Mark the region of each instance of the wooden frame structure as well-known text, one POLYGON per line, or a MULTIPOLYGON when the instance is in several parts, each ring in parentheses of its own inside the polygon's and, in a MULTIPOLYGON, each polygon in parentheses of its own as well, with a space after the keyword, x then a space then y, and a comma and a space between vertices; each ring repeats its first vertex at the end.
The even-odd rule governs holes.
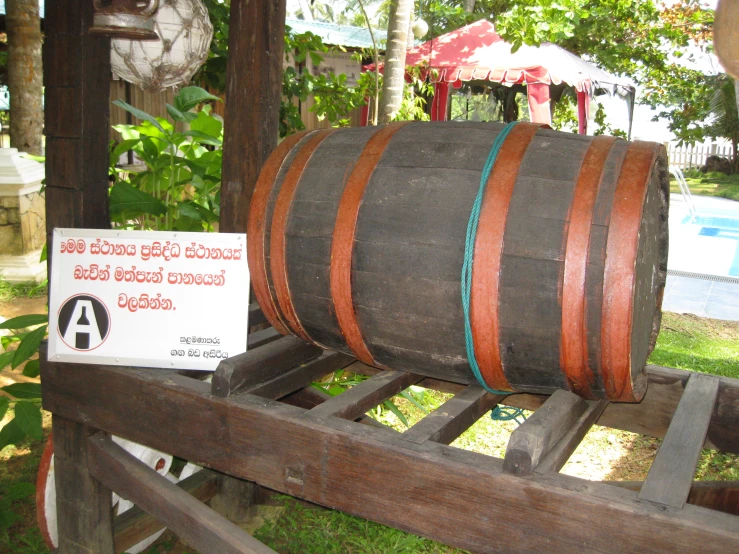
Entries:
MULTIPOLYGON (((121 551, 165 524, 201 552, 272 552, 200 501, 210 498, 225 516, 243 513, 255 491, 247 481, 477 552, 601 551, 737 551, 739 547, 739 485, 733 483, 702 485, 691 481, 703 442, 726 452, 739 453, 739 381, 662 368, 649 367, 649 392, 640 404, 587 403, 566 393, 546 397, 526 394, 497 397, 475 387, 433 380, 412 373, 376 370, 340 353, 326 352, 266 328, 249 336, 249 352, 221 363, 211 386, 185 372, 46 362, 42 352, 43 403, 52 412, 60 553, 104 553, 121 551), (594 422, 665 439, 645 483, 615 486, 564 476, 557 472, 594 422), (498 402, 538 410, 512 437, 505 460, 446 446, 498 402), (452 399, 403 434, 363 419, 367 410, 414 383, 456 394, 452 399), (142 465, 111 441, 109 432, 201 464, 221 473, 199 473, 177 486, 142 465), (343 367, 372 377, 338 397, 327 399, 307 388, 312 380, 343 367), (113 522, 110 507, 111 489, 135 502, 140 508, 113 522)), ((48 231, 56 227, 107 227, 107 132, 108 40, 87 35, 92 21, 92 1, 59 0, 48 5, 45 53, 48 231)), ((254 2, 232 0, 231 32, 224 155, 221 230, 244 232, 250 197, 260 167, 276 143, 285 0, 254 2)), ((251 323, 259 323, 260 311, 254 306, 251 323)))

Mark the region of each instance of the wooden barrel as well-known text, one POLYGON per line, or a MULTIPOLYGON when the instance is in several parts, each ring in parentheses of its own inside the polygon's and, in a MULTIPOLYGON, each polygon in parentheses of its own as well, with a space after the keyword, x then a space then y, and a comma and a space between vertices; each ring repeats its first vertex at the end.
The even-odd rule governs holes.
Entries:
MULTIPOLYGON (((248 258, 255 295, 267 318, 281 333, 291 333, 323 347, 349 353, 369 365, 404 370, 458 383, 478 383, 468 361, 460 286, 467 227, 486 159, 503 124, 464 122, 418 122, 376 127, 322 130, 290 136, 272 154, 261 173, 252 199, 248 227, 248 258)), ((586 398, 607 398, 614 401, 639 401, 646 390, 645 363, 658 335, 666 271, 668 188, 665 149, 659 144, 561 133, 530 123, 518 123, 506 138, 486 184, 474 246, 470 319, 475 358, 488 388, 538 393, 567 388, 586 398)))

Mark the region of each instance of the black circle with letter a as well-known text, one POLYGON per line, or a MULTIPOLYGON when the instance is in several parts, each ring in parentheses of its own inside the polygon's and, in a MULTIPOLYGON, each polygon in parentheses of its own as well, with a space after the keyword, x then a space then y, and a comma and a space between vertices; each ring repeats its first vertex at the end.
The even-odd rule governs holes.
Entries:
POLYGON ((62 305, 58 313, 58 332, 63 342, 72 349, 83 351, 90 351, 100 346, 106 339, 110 330, 110 314, 104 303, 94 296, 81 294, 69 298, 62 305))

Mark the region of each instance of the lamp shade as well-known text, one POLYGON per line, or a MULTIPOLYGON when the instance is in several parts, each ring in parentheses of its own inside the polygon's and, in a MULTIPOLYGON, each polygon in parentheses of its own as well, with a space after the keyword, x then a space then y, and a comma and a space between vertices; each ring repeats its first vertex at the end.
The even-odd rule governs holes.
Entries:
POLYGON ((111 67, 113 72, 122 79, 137 85, 149 92, 161 91, 169 87, 177 87, 188 83, 207 58, 213 34, 213 28, 208 16, 207 10, 201 0, 160 0, 158 10, 153 17, 155 31, 161 40, 155 41, 144 41, 117 39, 111 41, 111 67))

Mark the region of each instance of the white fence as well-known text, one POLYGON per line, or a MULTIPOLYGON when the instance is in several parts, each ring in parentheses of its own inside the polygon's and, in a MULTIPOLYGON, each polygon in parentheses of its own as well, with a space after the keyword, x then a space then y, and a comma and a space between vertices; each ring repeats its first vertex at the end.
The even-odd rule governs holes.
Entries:
POLYGON ((694 168, 699 168, 705 164, 708 156, 716 155, 730 160, 732 155, 732 146, 729 144, 719 144, 715 143, 703 144, 697 144, 690 146, 686 145, 678 146, 674 143, 664 143, 668 151, 669 165, 677 167, 681 169, 694 168))

